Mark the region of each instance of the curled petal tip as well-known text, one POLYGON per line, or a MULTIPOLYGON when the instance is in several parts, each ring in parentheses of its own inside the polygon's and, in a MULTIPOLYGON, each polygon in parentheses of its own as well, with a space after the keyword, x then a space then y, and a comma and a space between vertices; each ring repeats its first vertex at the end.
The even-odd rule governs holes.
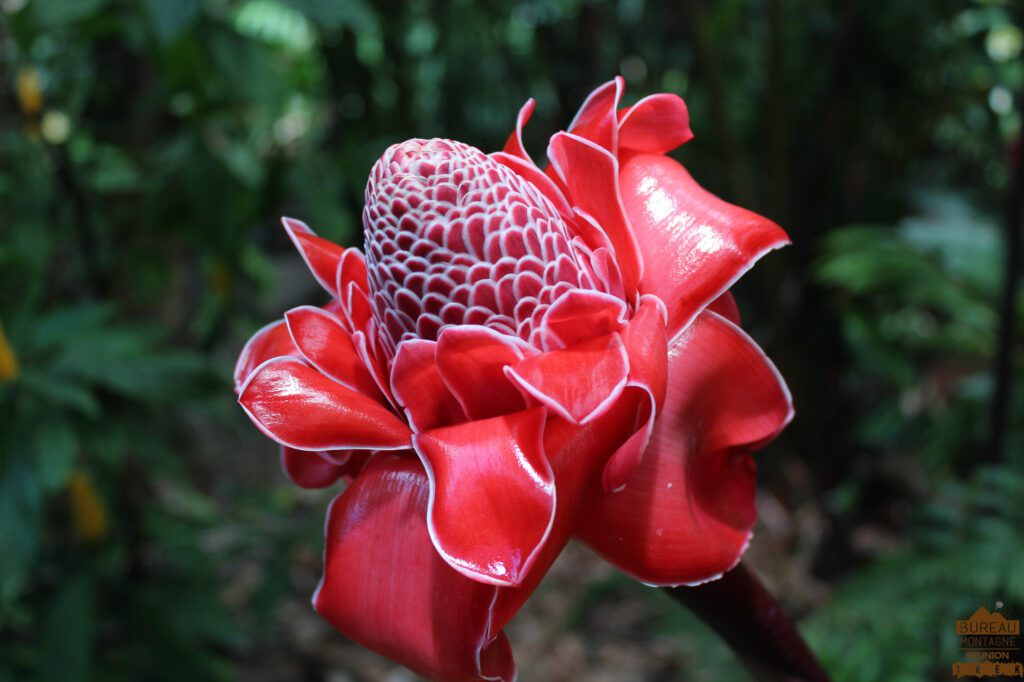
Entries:
POLYGON ((277 320, 266 325, 253 334, 247 342, 240 353, 234 371, 234 380, 235 392, 240 395, 244 386, 254 370, 268 359, 283 356, 298 356, 299 352, 293 343, 284 320, 277 320))
POLYGON ((307 224, 299 220, 285 217, 281 219, 285 230, 316 280, 333 298, 340 299, 341 293, 337 289, 337 270, 345 249, 330 241, 317 236, 307 224))
POLYGON ((619 176, 625 207, 646 266, 640 285, 641 292, 656 294, 669 304, 670 336, 684 329, 706 305, 723 293, 764 254, 787 243, 789 238, 780 227, 766 218, 726 202, 702 188, 678 162, 665 156, 650 154, 637 154, 625 163, 619 176))
POLYGON ((281 221, 286 231, 312 235, 314 232, 305 222, 298 219, 282 216, 281 221))

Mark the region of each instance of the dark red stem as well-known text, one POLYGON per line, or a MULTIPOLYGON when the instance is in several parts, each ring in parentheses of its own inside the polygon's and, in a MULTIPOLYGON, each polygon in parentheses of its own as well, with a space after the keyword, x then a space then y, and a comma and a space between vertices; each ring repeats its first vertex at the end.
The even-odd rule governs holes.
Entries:
POLYGON ((664 588, 668 595, 691 610, 720 635, 759 682, 829 682, 829 677, 807 646, 798 630, 785 614, 779 604, 753 572, 741 564, 718 580, 695 587, 664 588))

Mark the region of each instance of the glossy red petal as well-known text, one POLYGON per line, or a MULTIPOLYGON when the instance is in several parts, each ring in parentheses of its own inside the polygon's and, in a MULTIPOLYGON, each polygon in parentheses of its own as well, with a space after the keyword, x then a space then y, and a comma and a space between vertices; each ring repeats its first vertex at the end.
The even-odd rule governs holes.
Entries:
POLYGON ((345 249, 339 261, 335 277, 335 289, 340 293, 346 292, 350 285, 354 285, 366 293, 369 289, 367 269, 364 256, 360 251, 354 248, 345 249))
POLYGON ((631 435, 622 443, 605 464, 602 473, 601 485, 604 490, 610 492, 622 490, 638 467, 648 446, 657 414, 652 396, 648 389, 627 385, 620 400, 631 400, 637 407, 634 421, 631 428, 631 435))
POLYGON ((693 139, 693 134, 690 128, 688 110, 683 100, 675 94, 661 93, 645 97, 634 106, 618 111, 619 125, 619 148, 654 154, 664 154, 693 139))
POLYGON ((337 278, 338 266, 346 249, 318 236, 304 222, 289 218, 282 218, 282 222, 287 233, 317 281, 333 297, 338 298, 340 293, 337 289, 337 278))
POLYGON ((505 372, 528 393, 565 419, 578 424, 584 424, 603 414, 621 394, 627 380, 629 362, 620 334, 609 334, 565 349, 552 351, 526 358, 516 365, 506 368, 505 372))
POLYGON ((542 318, 542 326, 548 334, 550 348, 559 349, 575 345, 599 336, 603 336, 622 331, 626 324, 626 306, 624 301, 611 295, 591 290, 574 289, 567 292, 553 302, 542 318))
POLYGON ((310 306, 301 306, 288 311, 285 316, 291 338, 306 359, 322 373, 351 389, 379 401, 384 399, 370 372, 357 351, 348 332, 344 329, 340 320, 327 311, 310 306))
POLYGON ((405 424, 376 401, 341 385, 294 358, 275 358, 266 362, 254 371, 242 389, 239 402, 256 425, 267 435, 282 445, 299 449, 315 451, 357 448, 387 450, 409 447, 411 432, 405 424))
POLYGON ((523 410, 526 406, 523 395, 504 373, 505 366, 518 364, 525 356, 537 352, 518 339, 478 325, 463 325, 444 328, 437 341, 437 365, 445 384, 455 397, 469 419, 484 419, 523 410))
POLYGON ((595 218, 585 211, 577 207, 573 207, 573 220, 568 224, 574 235, 582 239, 589 249, 593 252, 603 249, 611 253, 614 248, 608 236, 595 218))
POLYGON ((620 75, 608 82, 594 90, 584 102, 571 123, 568 132, 584 138, 598 145, 613 154, 617 153, 618 122, 616 112, 626 84, 620 75))
POLYGON ((530 98, 524 104, 518 112, 515 130, 509 135, 502 151, 507 154, 511 155, 533 165, 532 161, 523 144, 522 137, 522 131, 534 111, 535 105, 534 99, 530 98))
MULTIPOLYGON (((687 398, 689 407, 707 417, 701 420, 699 430, 693 431, 699 452, 707 452, 739 447, 750 449, 760 448, 772 439, 790 422, 794 415, 791 395, 779 371, 754 340, 735 324, 708 310, 698 318, 700 322, 673 341, 669 349, 669 391, 678 390, 677 385, 701 387, 687 398)), ((666 415, 670 411, 666 401, 666 415)))
POLYGON ((281 447, 281 467, 290 480, 300 487, 309 489, 324 488, 336 482, 343 475, 343 467, 317 452, 304 451, 288 447, 281 447))
POLYGON ((655 296, 643 296, 640 305, 623 334, 623 338, 630 364, 627 386, 643 394, 638 399, 640 405, 635 430, 630 437, 614 454, 605 466, 602 477, 603 488, 609 491, 618 490, 626 484, 640 462, 652 434, 656 417, 664 403, 667 384, 667 365, 666 310, 663 302, 655 296))
POLYGON ((540 548, 548 536, 555 512, 556 501, 554 479, 543 448, 543 434, 546 417, 545 408, 534 409, 415 434, 414 444, 432 482, 428 519, 428 529, 440 554, 454 569, 475 580, 498 585, 518 585, 529 572, 540 548))
POLYGON ((360 358, 370 373, 378 387, 393 407, 399 407, 391 391, 390 380, 385 371, 386 363, 379 352, 376 337, 376 329, 373 319, 367 321, 363 331, 356 331, 351 338, 360 358))
POLYGON ((610 250, 606 248, 598 248, 591 255, 591 267, 604 290, 618 298, 625 299, 626 295, 621 273, 610 250))
POLYGON ((614 248, 614 254, 621 272, 627 295, 632 295, 636 290, 644 271, 640 248, 631 228, 619 190, 619 171, 617 159, 605 149, 589 141, 571 134, 559 133, 551 138, 548 154, 553 166, 566 185, 571 203, 594 218, 605 232, 614 248))
POLYGON ((599 483, 602 465, 633 428, 637 404, 624 395, 612 408, 592 422, 582 427, 550 415, 545 429, 544 446, 555 477, 557 500, 555 519, 547 540, 538 554, 533 568, 519 587, 500 589, 494 606, 492 631, 502 628, 528 598, 571 536, 581 515, 587 514, 586 500, 599 483))
POLYGON ((498 588, 468 579, 444 562, 433 546, 426 527, 430 483, 419 461, 412 455, 385 454, 375 457, 345 492, 335 499, 328 512, 324 577, 313 598, 313 606, 333 626, 354 641, 408 667, 427 678, 452 681, 511 680, 516 676, 510 648, 504 634, 491 626, 493 605, 498 588))
POLYGON ((353 333, 365 329, 372 318, 372 308, 367 292, 354 282, 349 284, 345 294, 345 300, 344 315, 353 333))
POLYGON ((569 199, 569 189, 565 182, 554 165, 549 163, 543 170, 544 173, 549 179, 566 198, 569 199))
POLYGON ((774 437, 793 417, 790 396, 776 369, 749 337, 722 317, 705 311, 671 345, 666 401, 642 461, 621 492, 596 494, 579 527, 578 536, 619 568, 646 583, 661 585, 691 584, 714 578, 735 565, 746 546, 756 516, 754 463, 748 452, 774 437))
POLYGON ((256 368, 267 360, 275 357, 288 356, 299 357, 300 353, 291 338, 284 320, 278 320, 263 327, 252 336, 243 348, 237 360, 234 372, 234 384, 236 393, 240 393, 245 382, 256 368))
POLYGON ((623 338, 630 361, 629 385, 648 387, 659 411, 663 405, 667 388, 667 310, 663 301, 656 296, 644 295, 641 299, 638 307, 623 334, 623 338))
POLYGON ((729 291, 726 291, 708 305, 706 309, 719 315, 725 318, 737 326, 741 326, 741 320, 738 307, 734 297, 729 291))
POLYGON ((633 157, 625 164, 619 177, 624 204, 646 265, 640 291, 658 296, 668 304, 670 337, 682 329, 709 303, 723 293, 764 254, 790 242, 785 232, 773 222, 754 213, 727 203, 700 187, 680 164, 668 157, 642 154, 633 157))
POLYGON ((459 423, 467 419, 459 403, 446 386, 438 369, 436 357, 436 342, 418 339, 404 341, 399 347, 391 371, 391 385, 394 396, 403 407, 410 423, 416 431, 423 431, 441 426, 459 423))

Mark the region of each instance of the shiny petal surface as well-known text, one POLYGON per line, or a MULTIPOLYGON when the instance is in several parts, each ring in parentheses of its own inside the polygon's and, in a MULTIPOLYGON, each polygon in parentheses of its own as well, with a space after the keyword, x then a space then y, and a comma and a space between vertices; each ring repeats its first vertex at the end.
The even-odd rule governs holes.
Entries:
POLYGON ((267 435, 282 445, 299 449, 315 451, 358 448, 386 450, 409 447, 411 433, 406 425, 376 401, 341 385, 294 358, 276 358, 268 361, 254 371, 242 389, 239 402, 256 425, 267 435))
POLYGON ((537 352, 515 337, 500 334, 489 328, 473 325, 446 328, 441 332, 437 346, 437 365, 445 384, 455 397, 469 419, 484 419, 523 410, 526 406, 523 396, 515 385, 503 374, 506 366, 518 364, 525 356, 537 352))
POLYGON ((746 546, 755 517, 755 465, 748 452, 773 438, 793 416, 790 396, 776 369, 752 340, 737 327, 714 313, 704 312, 670 345, 667 398, 642 461, 621 492, 597 494, 577 530, 579 537, 614 564, 643 582, 660 585, 690 584, 712 579, 735 565, 746 546))
POLYGON ((423 431, 441 426, 460 423, 467 418, 459 403, 446 386, 437 365, 436 354, 437 342, 416 339, 404 342, 399 347, 391 372, 391 385, 395 397, 403 407, 415 431, 423 431))
POLYGON ((243 348, 236 363, 234 374, 235 393, 240 393, 245 382, 256 368, 271 358, 285 356, 293 356, 297 357, 301 355, 291 338, 284 320, 278 320, 263 327, 254 334, 243 348))
POLYGON ((331 461, 319 453, 295 449, 288 447, 281 447, 281 465, 284 472, 291 481, 300 487, 308 489, 324 488, 336 482, 343 475, 343 467, 331 461))
POLYGON ((354 641, 408 667, 427 678, 457 682, 488 680, 512 681, 516 673, 506 635, 490 626, 497 588, 464 577, 444 562, 432 544, 426 525, 430 485, 428 478, 416 457, 409 454, 386 454, 375 457, 344 493, 334 500, 328 512, 324 576, 313 598, 313 606, 332 625, 354 641))
POLYGON ((536 554, 547 537, 555 514, 555 489, 553 475, 543 448, 543 435, 546 413, 543 407, 519 413, 432 430, 414 435, 414 444, 432 482, 428 516, 428 527, 438 551, 454 569, 475 580, 500 585, 518 585, 532 567, 536 554))
POLYGON ((550 415, 544 432, 544 446, 554 474, 558 498, 554 523, 547 540, 538 554, 533 568, 518 587, 500 589, 495 604, 492 625, 493 631, 502 628, 521 606, 541 581, 545 573, 560 553, 571 536, 581 515, 588 513, 585 501, 599 484, 602 465, 633 428, 637 403, 624 396, 604 414, 583 427, 550 415))
POLYGON ((706 305, 719 296, 764 254, 789 242, 787 235, 772 221, 723 201, 700 187, 680 164, 668 157, 641 154, 633 157, 624 165, 620 177, 623 200, 643 255, 645 269, 640 291, 657 295, 668 304, 670 337, 684 328, 706 305))
POLYGON ((627 380, 629 362, 620 334, 610 334, 561 350, 552 351, 524 359, 518 364, 505 370, 525 391, 566 419, 577 424, 584 424, 603 414, 621 394, 627 380))
POLYGON ((338 267, 345 249, 325 239, 318 237, 304 222, 289 218, 282 218, 282 222, 288 235, 300 253, 315 278, 328 293, 337 298, 339 293, 336 287, 338 267))
POLYGON ((310 306, 303 306, 290 310, 285 316, 291 338, 306 359, 322 373, 351 389, 379 401, 384 398, 339 319, 327 311, 310 306))
POLYGON ((693 134, 690 128, 688 110, 682 99, 676 95, 667 93, 660 93, 646 97, 633 106, 619 111, 619 133, 618 142, 620 148, 653 154, 662 154, 670 151, 693 139, 693 134))
POLYGON ((640 462, 652 434, 656 417, 663 406, 667 387, 667 363, 666 310, 663 302, 655 296, 646 295, 625 331, 623 337, 630 365, 627 387, 641 393, 635 430, 629 438, 612 456, 605 467, 602 477, 604 490, 613 491, 624 487, 640 462))
POLYGON ((644 267, 640 254, 640 248, 627 217, 617 179, 619 175, 618 163, 615 157, 605 149, 581 137, 564 133, 559 133, 551 138, 548 155, 557 173, 566 185, 571 203, 591 216, 600 224, 613 246, 617 263, 621 272, 627 295, 633 295, 643 274, 644 267))

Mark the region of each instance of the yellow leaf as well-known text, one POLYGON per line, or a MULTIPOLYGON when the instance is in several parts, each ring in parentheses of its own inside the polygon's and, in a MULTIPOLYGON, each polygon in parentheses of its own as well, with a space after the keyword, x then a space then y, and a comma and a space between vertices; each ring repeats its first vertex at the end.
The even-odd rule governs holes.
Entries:
POLYGON ((37 115, 43 108, 43 95, 41 85, 41 76, 37 69, 30 67, 19 69, 16 80, 16 95, 22 111, 25 115, 31 117, 37 115))
POLYGON ((11 381, 15 379, 19 373, 19 364, 17 358, 4 333, 2 326, 0 326, 0 382, 11 381))
POLYGON ((68 489, 70 508, 74 529, 79 539, 86 543, 90 543, 100 540, 108 533, 108 517, 103 501, 88 475, 80 471, 76 471, 72 475, 68 489))

